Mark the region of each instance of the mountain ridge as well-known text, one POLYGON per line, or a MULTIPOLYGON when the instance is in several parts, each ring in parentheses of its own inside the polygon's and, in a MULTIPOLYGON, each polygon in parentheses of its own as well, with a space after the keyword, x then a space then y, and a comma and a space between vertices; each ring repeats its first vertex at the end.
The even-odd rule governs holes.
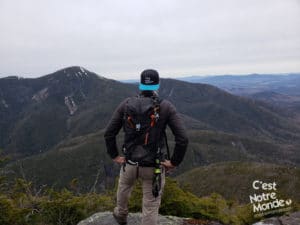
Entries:
POLYGON ((73 136, 72 132, 78 133, 81 128, 76 125, 76 121, 81 120, 81 125, 84 126, 85 133, 104 127, 104 120, 110 119, 107 111, 103 120, 90 121, 91 115, 83 118, 78 118, 80 113, 84 117, 85 114, 90 114, 88 110, 92 109, 92 113, 101 117, 105 111, 105 104, 113 104, 115 107, 120 100, 122 95, 132 95, 133 93, 130 88, 120 88, 119 82, 100 77, 80 67, 72 67, 66 69, 58 70, 52 74, 33 79, 28 79, 8 78, 0 79, 0 97, 5 104, 0 105, 0 112, 3 116, 0 123, 1 127, 4 131, 1 135, 1 147, 9 146, 9 148, 15 150, 27 146, 35 151, 39 151, 43 144, 48 142, 50 147, 70 134, 73 136), (26 142, 32 139, 27 133, 32 133, 34 139, 38 139, 42 134, 40 133, 34 134, 31 128, 37 125, 41 126, 40 131, 45 131, 44 140, 35 147, 29 147, 36 144, 32 142, 26 145, 26 142), (27 134, 26 140, 14 141, 27 134), (50 136, 54 136, 53 142, 45 140, 50 136), (101 108, 96 106, 97 100, 101 103, 101 108), (112 103, 108 103, 107 98, 111 98, 112 103), (11 133, 10 137, 4 135, 9 133, 11 133), (119 89, 119 96, 117 91, 113 88, 119 89), (48 123, 48 125, 43 126, 44 123, 48 123), (81 71, 85 71, 85 74, 81 71), (12 147, 16 143, 18 144, 12 147))
MULTIPOLYGON (((0 139, 0 148, 16 155, 25 153, 25 155, 36 154, 50 149, 64 139, 90 133, 104 128, 112 112, 119 103, 126 97, 138 94, 137 84, 126 84, 100 76, 81 67, 68 67, 38 78, 22 79, 16 77, 0 78, 0 126, 1 130, 0 139)), ((161 79, 161 85, 160 94, 161 98, 171 101, 184 116, 187 127, 194 127, 218 130, 225 132, 254 136, 281 141, 288 140, 295 141, 299 136, 300 128, 291 121, 271 109, 267 106, 250 99, 233 95, 213 86, 205 84, 196 84, 170 79, 161 79)))
POLYGON ((239 75, 232 75, 210 76, 204 76, 206 77, 198 76, 187 77, 177 78, 180 80, 186 81, 194 83, 204 83, 213 85, 234 94, 247 96, 247 95, 265 91, 274 91, 283 94, 296 95, 300 95, 299 89, 300 81, 300 73, 286 73, 282 74, 261 74, 239 75))
MULTIPOLYGON (((138 86, 134 84, 128 84, 101 77, 80 67, 73 67, 59 70, 51 74, 34 79, 26 79, 12 78, 0 79, 0 147, 12 158, 3 170, 7 177, 13 179, 24 175, 38 187, 45 184, 58 189, 66 187, 75 178, 78 182, 78 189, 84 192, 89 192, 95 185, 98 192, 111 188, 119 171, 118 167, 112 163, 106 152, 103 135, 103 131, 112 113, 120 102, 126 97, 138 95, 138 86)), ((190 140, 190 144, 184 161, 174 175, 178 175, 199 166, 206 166, 214 163, 236 161, 251 161, 265 163, 273 162, 277 164, 297 167, 300 163, 299 147, 300 129, 297 124, 269 105, 252 99, 235 95, 208 84, 196 84, 170 79, 161 79, 160 97, 173 103, 184 120, 190 140)), ((171 151, 174 145, 174 141, 170 130, 167 130, 171 151)), ((118 138, 118 146, 122 146, 122 133, 118 138)))

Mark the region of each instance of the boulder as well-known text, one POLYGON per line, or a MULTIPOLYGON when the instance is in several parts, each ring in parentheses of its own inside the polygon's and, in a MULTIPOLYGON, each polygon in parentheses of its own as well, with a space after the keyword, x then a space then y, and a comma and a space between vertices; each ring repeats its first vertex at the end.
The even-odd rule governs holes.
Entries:
MULTIPOLYGON (((183 218, 172 216, 167 216, 159 215, 159 224, 162 225, 218 225, 222 225, 221 223, 214 221, 187 219, 189 218, 183 218)), ((292 213, 279 217, 275 217, 269 218, 253 224, 254 225, 300 225, 300 211, 292 213)), ((111 212, 99 212, 80 222, 76 225, 119 225, 115 221, 113 217, 111 212)), ((140 225, 141 221, 142 213, 130 213, 128 217, 128 225, 140 225)))
MULTIPOLYGON (((162 225, 187 225, 191 224, 196 225, 221 225, 223 224, 217 222, 211 221, 206 221, 194 220, 185 218, 181 218, 173 216, 165 216, 159 215, 159 224, 162 225)), ((80 222, 76 225, 118 225, 115 221, 113 217, 111 212, 99 212, 80 222)), ((140 213, 130 213, 128 216, 128 224, 131 225, 139 225, 141 224, 141 220, 142 214, 140 213)))

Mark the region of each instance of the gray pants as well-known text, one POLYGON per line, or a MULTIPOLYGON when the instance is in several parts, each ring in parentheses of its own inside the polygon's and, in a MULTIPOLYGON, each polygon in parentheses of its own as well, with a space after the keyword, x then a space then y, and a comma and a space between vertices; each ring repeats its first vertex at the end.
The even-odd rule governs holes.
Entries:
POLYGON ((161 202, 161 197, 162 191, 164 187, 165 181, 165 170, 166 169, 162 168, 162 173, 161 177, 162 179, 161 190, 159 196, 155 198, 152 193, 152 181, 154 173, 154 167, 139 167, 137 171, 137 166, 126 164, 125 171, 123 171, 123 167, 121 168, 119 181, 117 195, 117 205, 114 211, 118 216, 126 218, 128 214, 128 201, 136 179, 137 179, 137 175, 142 181, 143 196, 142 215, 142 225, 157 225, 159 207, 161 202))

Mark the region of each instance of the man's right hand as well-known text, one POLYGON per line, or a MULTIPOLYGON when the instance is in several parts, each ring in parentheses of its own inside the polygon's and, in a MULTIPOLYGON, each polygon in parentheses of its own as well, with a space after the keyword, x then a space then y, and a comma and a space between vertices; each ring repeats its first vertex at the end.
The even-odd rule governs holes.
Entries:
POLYGON ((122 164, 126 162, 125 157, 119 156, 117 156, 117 157, 113 159, 113 161, 119 164, 122 164))
POLYGON ((173 165, 170 160, 164 160, 166 161, 162 161, 161 164, 162 165, 165 167, 167 173, 169 173, 174 169, 177 167, 173 165))

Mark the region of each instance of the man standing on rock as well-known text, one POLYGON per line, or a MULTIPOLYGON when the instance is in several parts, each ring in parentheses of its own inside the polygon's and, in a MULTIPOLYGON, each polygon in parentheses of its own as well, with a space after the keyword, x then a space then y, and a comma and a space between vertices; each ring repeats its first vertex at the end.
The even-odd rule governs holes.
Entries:
POLYGON ((182 120, 176 111, 175 107, 167 100, 159 100, 157 92, 160 86, 158 72, 151 69, 142 71, 139 87, 141 92, 138 96, 125 99, 117 108, 113 114, 104 134, 108 154, 109 154, 113 161, 121 165, 120 175, 117 194, 117 205, 114 210, 113 215, 117 222, 123 225, 127 225, 128 205, 128 201, 136 179, 140 178, 142 181, 143 195, 142 218, 142 225, 157 225, 159 207, 161 202, 161 197, 165 182, 165 171, 169 171, 177 166, 182 162, 187 148, 188 142, 186 132, 182 120), (166 141, 166 135, 165 131, 167 126, 169 126, 175 138, 175 147, 172 156, 165 159, 165 153, 164 149, 166 141), (120 156, 116 142, 116 137, 122 127, 125 133, 124 142, 122 149, 124 156, 120 156))

